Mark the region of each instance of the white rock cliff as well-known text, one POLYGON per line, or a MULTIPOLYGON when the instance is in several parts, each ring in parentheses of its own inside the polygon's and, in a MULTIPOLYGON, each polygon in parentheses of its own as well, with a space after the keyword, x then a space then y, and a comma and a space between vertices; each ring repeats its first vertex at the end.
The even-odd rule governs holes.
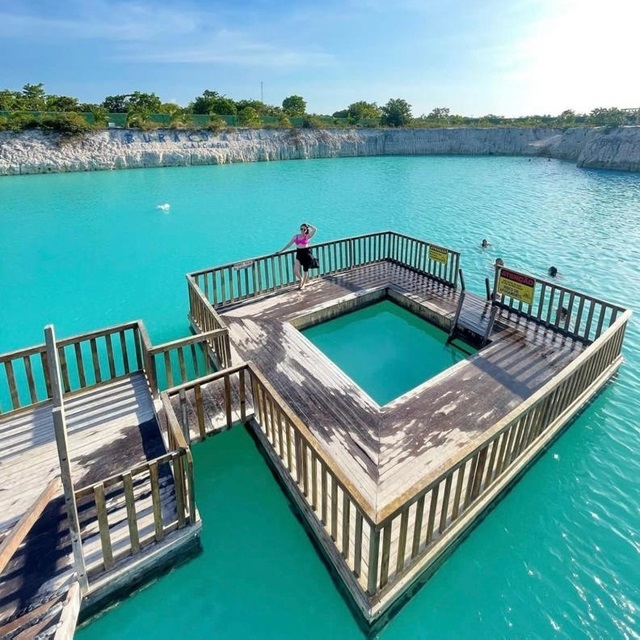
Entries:
POLYGON ((492 155, 541 156, 571 161, 582 167, 640 171, 640 127, 624 127, 610 130, 603 128, 545 129, 498 128, 492 129, 337 129, 239 130, 219 133, 165 130, 146 132, 135 130, 111 130, 93 133, 78 141, 65 141, 57 135, 33 131, 20 133, 0 132, 0 175, 8 175, 170 166, 179 166, 334 157, 392 155, 492 155))

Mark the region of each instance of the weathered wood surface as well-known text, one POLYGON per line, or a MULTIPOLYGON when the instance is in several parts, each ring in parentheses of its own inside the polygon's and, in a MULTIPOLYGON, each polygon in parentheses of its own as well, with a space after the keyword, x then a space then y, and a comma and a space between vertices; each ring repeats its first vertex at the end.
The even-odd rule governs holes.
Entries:
MULTIPOLYGON (((76 488, 124 470, 137 463, 151 458, 153 451, 163 452, 162 444, 154 415, 152 400, 146 381, 141 373, 93 388, 88 391, 68 398, 65 402, 73 480, 76 488)), ((22 515, 50 480, 59 473, 59 468, 50 403, 0 420, 0 532, 5 530, 22 515)))
MULTIPOLYGON (((229 327, 234 359, 252 360, 285 400, 318 438, 331 456, 379 510, 422 477, 436 470, 449 458, 531 395, 582 351, 582 345, 532 322, 508 320, 506 312, 498 316, 492 343, 480 352, 383 407, 377 404, 293 326, 305 325, 304 316, 320 312, 340 301, 356 305, 356 299, 386 288, 407 297, 412 304, 424 307, 426 316, 435 311, 452 321, 456 308, 459 293, 405 268, 385 261, 312 281, 303 292, 293 289, 219 310, 229 327)), ((474 305, 481 310, 484 306, 479 297, 474 305)), ((371 345, 371 357, 375 359, 375 345, 371 345)))
MULTIPOLYGON (((76 490, 122 472, 140 463, 162 455, 166 449, 154 415, 152 397, 143 374, 135 374, 70 397, 65 401, 72 477, 76 490)), ((49 481, 59 473, 59 467, 50 404, 0 420, 0 538, 4 537, 13 524, 23 515, 49 481)), ((48 601, 64 587, 72 573, 71 548, 63 498, 59 497, 50 502, 7 567, 0 582, 0 624, 41 603, 48 601)), ((103 563, 96 521, 96 510, 92 500, 79 502, 80 529, 88 567, 94 570, 103 563)), ((105 496, 114 553, 128 542, 127 515, 121 489, 105 496)), ((152 507, 148 489, 133 487, 140 501, 137 506, 141 537, 154 529, 152 507)), ((175 495, 173 481, 166 478, 166 471, 160 469, 162 514, 166 522, 175 519, 175 495)))
MULTIPOLYGON (((196 442, 226 430, 235 424, 241 421, 240 396, 239 382, 237 376, 230 376, 228 393, 231 403, 231 411, 227 414, 228 403, 226 398, 227 392, 224 379, 220 379, 203 385, 202 389, 189 389, 184 394, 185 402, 182 406, 180 395, 171 395, 171 404, 174 412, 182 425, 184 412, 189 429, 190 442, 196 442), (198 407, 200 403, 202 414, 198 416, 198 407)), ((249 413, 253 413, 253 407, 250 395, 246 400, 245 410, 249 413)))

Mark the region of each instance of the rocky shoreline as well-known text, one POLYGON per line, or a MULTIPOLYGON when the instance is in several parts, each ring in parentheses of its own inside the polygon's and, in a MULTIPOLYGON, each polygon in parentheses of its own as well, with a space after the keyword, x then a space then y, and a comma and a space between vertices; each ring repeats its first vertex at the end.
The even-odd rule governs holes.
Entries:
POLYGON ((0 175, 17 175, 170 166, 185 166, 317 158, 391 155, 484 155, 541 156, 575 162, 578 167, 640 171, 640 127, 623 127, 615 129, 592 128, 556 129, 552 128, 438 129, 241 129, 216 133, 204 131, 156 130, 149 132, 115 129, 90 134, 80 140, 68 141, 55 134, 32 131, 18 133, 0 132, 0 175))

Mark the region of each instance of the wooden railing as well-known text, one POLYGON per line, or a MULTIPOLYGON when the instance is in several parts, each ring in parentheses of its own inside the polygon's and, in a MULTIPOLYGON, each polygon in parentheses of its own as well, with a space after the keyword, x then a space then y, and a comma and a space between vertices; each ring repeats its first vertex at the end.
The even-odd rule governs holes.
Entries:
POLYGON ((311 508, 340 553, 344 561, 360 584, 367 584, 371 574, 371 566, 375 567, 376 555, 369 545, 375 525, 370 515, 374 512, 373 505, 360 491, 325 452, 316 438, 288 406, 257 369, 249 364, 248 368, 257 423, 271 446, 272 451, 286 469, 301 495, 311 508))
POLYGON ((83 550, 90 578, 100 573, 110 569, 122 558, 136 554, 146 547, 161 540, 174 531, 195 523, 196 517, 193 460, 189 447, 166 397, 162 393, 162 409, 157 417, 167 436, 168 453, 134 467, 123 473, 117 474, 93 484, 75 491, 75 498, 78 505, 81 526, 85 524, 83 536, 83 550), (99 553, 91 542, 97 534, 100 540, 99 553), (171 498, 163 503, 163 495, 168 491, 171 498), (175 493, 175 501, 171 499, 172 489, 175 493))
POLYGON ((81 527, 95 518, 100 542, 99 549, 90 542, 96 537, 93 528, 83 533, 83 549, 90 578, 112 568, 118 560, 137 553, 154 542, 161 542, 169 533, 195 522, 195 505, 193 483, 193 464, 190 451, 183 448, 165 454, 151 461, 147 461, 123 473, 117 474, 93 484, 75 491, 75 497, 78 505, 81 527), (170 491, 175 490, 175 501, 169 500, 163 504, 163 493, 170 491), (171 512, 167 510, 171 504, 171 512))
MULTIPOLYGON (((255 420, 269 446, 270 453, 287 472, 293 486, 311 510, 349 569, 347 578, 375 603, 416 565, 432 562, 434 555, 443 552, 437 545, 441 539, 455 535, 469 525, 496 492, 503 490, 525 464, 558 434, 560 428, 612 374, 621 361, 621 347, 630 311, 624 311, 609 328, 556 377, 443 466, 441 470, 422 480, 384 508, 376 510, 325 452, 319 442, 253 365, 249 363, 189 383, 189 389, 199 389, 187 404, 184 394, 188 385, 170 390, 171 395, 182 395, 180 420, 186 430, 196 412, 202 437, 206 436, 202 407, 206 384, 227 378, 227 390, 236 375, 242 390, 246 383, 249 388, 241 393, 242 403, 252 401, 255 420)), ((223 398, 228 424, 232 425, 233 397, 228 391, 223 398)), ((243 405, 240 412, 242 423, 251 419, 243 405)))
POLYGON ((42 492, 32 505, 23 515, 4 538, 0 544, 0 576, 18 548, 22 543, 33 526, 49 503, 61 489, 60 477, 58 475, 50 481, 42 492))
POLYGON ((460 273, 460 253, 447 248, 441 247, 406 235, 389 232, 389 239, 390 246, 389 258, 397 263, 429 276, 451 287, 457 287, 460 273), (438 249, 437 255, 446 255, 445 262, 433 259, 431 249, 438 249))
POLYGON ((38 404, 51 398, 51 386, 46 358, 45 344, 0 355, 0 414, 7 413, 38 404))
POLYGON ((241 364, 168 389, 162 396, 169 404, 172 398, 178 398, 179 404, 178 418, 186 441, 190 443, 193 439, 189 431, 189 426, 194 418, 197 426, 198 439, 202 440, 223 428, 229 429, 235 422, 233 412, 235 404, 239 407, 238 419, 244 424, 250 416, 247 411, 246 364, 241 364), (203 387, 211 387, 218 384, 222 387, 221 392, 216 400, 220 408, 219 425, 212 424, 210 415, 206 420, 203 399, 203 387), (232 396, 235 389, 237 400, 232 396), (195 410, 195 417, 190 414, 195 410))
MULTIPOLYGON (((190 307, 189 318, 195 329, 202 333, 221 331, 211 342, 211 347, 222 369, 231 365, 230 347, 226 325, 215 308, 236 303, 261 295, 268 294, 293 285, 296 281, 293 269, 294 250, 283 253, 274 253, 187 274, 187 281, 190 307)), ((386 231, 312 245, 312 250, 319 262, 319 269, 312 273, 312 277, 328 276, 353 268, 387 260, 429 276, 449 287, 456 287, 459 275, 460 253, 401 234, 386 231), (436 249, 443 262, 431 258, 430 249, 436 249)))
MULTIPOLYGON (((136 372, 145 371, 153 392, 206 375, 214 370, 211 354, 222 354, 221 365, 227 365, 230 359, 229 352, 228 329, 221 328, 159 345, 153 346, 143 323, 136 321, 56 341, 60 370, 60 377, 64 396, 105 383, 136 372)), ((50 369, 44 344, 0 355, 0 414, 25 409, 52 399, 50 369)))
MULTIPOLYGON (((545 280, 534 278, 535 282, 534 298, 532 304, 527 304, 517 299, 506 296, 494 299, 494 305, 555 330, 566 336, 588 343, 593 342, 624 313, 625 309, 619 306, 545 280)), ((497 267, 493 291, 497 291, 497 284, 501 269, 497 267)))
POLYGON ((213 335, 213 332, 220 332, 210 339, 209 344, 221 369, 231 366, 231 354, 227 327, 213 307, 205 292, 199 288, 197 280, 192 274, 188 274, 187 279, 189 302, 189 319, 194 328, 201 333, 213 335))
POLYGON ((188 381, 206 376, 214 371, 214 366, 209 351, 211 344, 225 338, 229 334, 227 329, 219 329, 213 331, 173 341, 148 348, 149 362, 147 372, 152 389, 158 391, 182 384, 188 381))
POLYGON ((529 449, 548 441, 557 433, 557 428, 567 419, 563 414, 579 397, 584 404, 596 383, 599 387, 611 374, 611 369, 617 367, 621 360, 621 347, 630 311, 625 311, 607 331, 558 375, 482 436, 481 443, 476 441, 463 450, 452 460, 447 461, 445 470, 423 480, 400 496, 378 514, 375 534, 381 549, 381 566, 375 580, 369 584, 369 593, 373 594, 391 586, 422 557, 426 555, 438 538, 452 531, 464 515, 518 465, 529 449), (390 558, 395 558, 395 563, 390 565, 390 558), (562 415, 563 421, 554 424, 562 415))
MULTIPOLYGON (((436 246, 418 239, 387 231, 316 244, 310 247, 321 265, 314 275, 323 276, 341 272, 352 268, 386 260, 390 260, 430 276, 450 286, 456 287, 459 265, 459 253, 448 249, 441 249, 447 255, 446 264, 429 258, 429 249, 436 246)), ((191 317, 196 317, 206 311, 204 303, 208 302, 213 308, 235 303, 260 295, 273 292, 294 284, 293 262, 294 250, 281 253, 274 253, 191 273, 187 277, 190 288, 191 317), (199 298, 192 287, 203 295, 199 298)), ((224 326, 217 313, 211 322, 218 324, 201 329, 208 330, 224 326)))
POLYGON ((84 389, 143 370, 144 365, 139 322, 132 322, 60 340, 56 342, 60 361, 62 382, 65 394, 84 389))
MULTIPOLYGON (((147 335, 140 322, 132 322, 59 340, 56 344, 60 367, 61 384, 65 396, 144 369, 145 351, 143 336, 147 335)), ((50 366, 47 359, 45 344, 0 355, 0 414, 28 408, 51 399, 50 366)))
POLYGON ((356 579, 365 584, 368 578, 369 538, 374 525, 370 515, 374 512, 372 505, 343 473, 333 460, 325 452, 315 437, 291 410, 251 362, 240 365, 170 389, 164 395, 168 406, 175 397, 179 398, 178 420, 182 425, 182 433, 187 433, 193 420, 197 421, 199 436, 202 440, 211 433, 205 418, 204 402, 206 387, 224 381, 224 394, 219 397, 227 428, 233 425, 234 399, 230 390, 237 387, 238 416, 241 423, 246 423, 253 417, 271 446, 271 450, 288 472, 303 498, 316 513, 319 521, 335 544, 356 579), (254 413, 248 413, 247 406, 251 401, 254 413))

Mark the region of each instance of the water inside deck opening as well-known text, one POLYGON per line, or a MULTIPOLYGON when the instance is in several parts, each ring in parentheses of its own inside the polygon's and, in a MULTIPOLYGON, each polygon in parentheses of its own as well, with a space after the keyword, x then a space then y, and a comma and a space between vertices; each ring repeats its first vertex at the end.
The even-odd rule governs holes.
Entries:
POLYGON ((447 345, 447 333, 429 322, 389 300, 384 300, 369 306, 353 311, 303 330, 303 335, 326 355, 349 376, 372 398, 381 406, 390 402, 476 352, 472 346, 457 341, 447 345))

